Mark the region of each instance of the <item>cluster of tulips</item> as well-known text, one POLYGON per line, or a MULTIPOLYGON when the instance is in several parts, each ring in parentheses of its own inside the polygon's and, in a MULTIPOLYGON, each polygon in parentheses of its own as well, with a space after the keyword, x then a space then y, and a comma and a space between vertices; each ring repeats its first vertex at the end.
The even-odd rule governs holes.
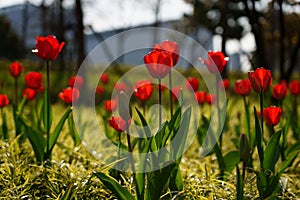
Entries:
MULTIPOLYGON (((266 94, 272 85, 272 76, 270 71, 264 68, 258 68, 247 73, 249 78, 235 81, 233 91, 243 98, 246 123, 245 134, 238 129, 239 143, 236 150, 224 154, 222 146, 223 132, 220 121, 219 91, 221 87, 230 91, 230 84, 228 79, 219 80, 219 75, 224 69, 229 59, 221 52, 215 52, 209 51, 207 57, 199 59, 215 77, 216 94, 212 94, 199 90, 199 80, 195 77, 187 78, 186 85, 173 87, 172 82, 172 68, 177 64, 180 57, 180 49, 177 43, 172 41, 165 41, 160 44, 155 44, 152 50, 144 56, 144 63, 149 73, 157 82, 156 89, 150 80, 140 80, 134 83, 132 88, 124 83, 116 83, 113 88, 120 93, 112 99, 104 100, 104 108, 109 114, 117 110, 119 115, 106 118, 107 122, 115 131, 117 135, 117 145, 129 152, 126 156, 133 175, 132 179, 136 190, 135 194, 137 199, 159 199, 166 187, 175 193, 184 189, 180 168, 180 164, 188 133, 191 114, 191 108, 183 110, 181 105, 182 91, 183 87, 192 92, 196 102, 202 107, 205 103, 216 105, 218 118, 216 126, 222 130, 218 141, 214 146, 210 155, 214 153, 217 158, 220 173, 219 178, 224 181, 226 174, 236 168, 237 182, 237 194, 238 198, 243 198, 243 190, 247 168, 249 173, 255 172, 260 197, 264 198, 280 194, 280 179, 282 174, 293 162, 299 153, 300 142, 288 147, 287 136, 290 125, 296 132, 298 129, 297 114, 297 98, 300 93, 300 83, 297 79, 290 82, 283 81, 273 86, 272 97, 276 105, 265 105, 266 94), (150 136, 134 142, 129 129, 132 119, 132 113, 129 100, 126 94, 132 89, 136 98, 140 101, 143 112, 136 110, 141 123, 144 127, 148 127, 148 123, 145 117, 146 111, 146 103, 154 93, 155 88, 158 92, 158 103, 162 106, 162 92, 166 90, 166 86, 162 84, 162 79, 168 76, 170 120, 162 122, 162 109, 158 106, 158 131, 152 134, 149 128, 143 128, 144 135, 150 136), (165 167, 149 172, 141 172, 136 169, 135 160, 132 153, 136 147, 139 152, 147 153, 151 151, 151 158, 141 157, 141 167, 147 168, 149 160, 158 160, 163 162, 162 155, 154 153, 167 145, 171 143, 171 150, 163 158, 168 157, 173 162, 163 163, 165 167), (283 101, 289 91, 293 98, 293 103, 290 109, 295 119, 290 118, 280 124, 280 128, 276 132, 274 127, 280 123, 283 112, 283 101), (251 93, 251 89, 259 95, 260 112, 254 107, 254 118, 250 117, 250 104, 247 98, 251 93), (254 167, 254 153, 256 148, 259 159, 259 168, 254 167), (178 134, 182 134, 180 142, 172 146, 172 140, 178 134), (265 137, 264 123, 270 127, 270 137, 265 137), (122 144, 121 135, 126 136, 127 144, 122 144), (280 157, 282 161, 277 169, 275 167, 280 157), (251 129, 251 121, 255 122, 255 130, 251 129), (241 162, 243 170, 241 175, 239 168, 241 162), (180 126, 184 126, 183 132, 179 131, 180 126), (174 102, 178 102, 177 107, 173 108, 174 102)), ((25 76, 26 87, 23 91, 21 102, 18 95, 18 80, 24 69, 21 63, 15 62, 9 66, 9 72, 15 81, 13 107, 13 114, 16 134, 20 140, 28 138, 31 144, 38 163, 49 164, 52 152, 66 120, 68 120, 69 130, 76 146, 81 142, 72 118, 72 107, 68 106, 68 108, 54 128, 52 128, 52 114, 50 102, 50 63, 55 60, 66 43, 60 42, 53 36, 37 36, 36 41, 36 47, 32 52, 46 62, 46 84, 43 84, 41 72, 28 72, 25 76), (26 102, 36 100, 35 107, 36 113, 29 117, 22 113, 26 102), (42 101, 38 101, 36 95, 43 95, 42 101)), ((100 172, 93 173, 120 199, 134 199, 133 195, 123 187, 120 174, 124 172, 117 169, 111 171, 110 175, 100 172)), ((70 105, 80 99, 80 91, 85 81, 83 77, 74 76, 69 79, 67 88, 63 89, 58 95, 61 100, 70 105)), ((8 140, 8 134, 6 118, 3 108, 11 103, 6 94, 0 94, 0 104, 2 119, 1 137, 8 140)), ((96 89, 95 93, 102 97, 105 92, 105 85, 110 84, 109 74, 103 73, 99 79, 101 84, 96 89)), ((203 123, 197 132, 197 137, 201 145, 208 128, 208 120, 203 114, 202 119, 203 123)), ((119 153, 118 157, 121 161, 123 154, 119 153)))

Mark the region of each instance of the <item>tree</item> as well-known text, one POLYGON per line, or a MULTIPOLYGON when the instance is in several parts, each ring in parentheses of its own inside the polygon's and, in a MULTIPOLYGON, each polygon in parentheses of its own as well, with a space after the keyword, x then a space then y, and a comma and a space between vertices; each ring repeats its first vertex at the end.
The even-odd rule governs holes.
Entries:
POLYGON ((84 40, 84 30, 83 17, 82 4, 81 0, 76 0, 75 5, 77 24, 76 36, 76 40, 78 44, 77 49, 77 67, 79 68, 85 57, 84 40))
POLYGON ((7 58, 11 60, 22 58, 25 54, 25 49, 21 40, 11 27, 10 23, 9 22, 4 16, 0 16, 0 36, 1 40, 0 45, 0 58, 7 58))

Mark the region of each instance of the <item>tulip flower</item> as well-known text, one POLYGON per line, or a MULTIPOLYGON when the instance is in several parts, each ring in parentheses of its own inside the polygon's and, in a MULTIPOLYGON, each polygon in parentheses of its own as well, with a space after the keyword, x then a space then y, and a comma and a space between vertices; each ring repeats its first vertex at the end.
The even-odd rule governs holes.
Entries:
POLYGON ((263 113, 264 119, 265 117, 266 124, 270 126, 274 126, 278 124, 280 120, 280 118, 282 114, 282 109, 278 107, 274 106, 270 106, 266 108, 264 108, 263 113))
POLYGON ((129 93, 130 92, 130 88, 124 83, 122 82, 118 82, 120 83, 116 83, 114 86, 114 89, 118 91, 119 92, 124 91, 122 92, 129 93))
POLYGON ((116 110, 118 106, 117 100, 112 99, 110 100, 106 100, 104 103, 104 107, 107 112, 112 112, 116 110))
POLYGON ((36 90, 40 88, 42 84, 42 74, 38 72, 28 72, 25 76, 25 80, 28 87, 33 89, 36 90))
POLYGON ((20 75, 24 70, 24 68, 21 63, 17 62, 14 62, 10 64, 9 68, 9 72, 12 77, 16 78, 20 76, 20 75))
POLYGON ((73 88, 69 87, 65 89, 64 89, 58 94, 59 98, 65 102, 67 104, 73 104, 71 103, 75 102, 79 99, 80 93, 78 89, 77 88, 73 88))
POLYGON ((0 94, 0 108, 2 108, 8 105, 9 104, 9 100, 7 96, 8 95, 3 94, 0 94))
POLYGON ((199 58, 200 61, 205 64, 210 72, 215 73, 222 73, 229 59, 228 57, 224 57, 226 56, 221 52, 217 51, 215 52, 209 51, 208 53, 208 57, 207 59, 199 58))
POLYGON ((136 97, 142 101, 147 101, 151 96, 153 91, 153 87, 151 83, 149 82, 151 81, 144 80, 140 80, 142 81, 137 81, 134 85, 134 93, 136 97))
MULTIPOLYGON (((120 117, 116 117, 112 116, 112 118, 108 120, 111 127, 115 129, 118 132, 122 132, 126 131, 126 122, 123 118, 119 116, 120 117)), ((132 120, 128 120, 128 124, 130 125, 131 121, 132 120)))
POLYGON ((45 37, 41 36, 37 36, 36 39, 36 49, 35 49, 31 51, 45 61, 50 60, 54 61, 55 60, 65 44, 64 42, 59 43, 55 36, 51 35, 49 35, 45 37))
POLYGON ((189 77, 186 82, 186 88, 192 92, 196 92, 198 90, 199 86, 199 82, 197 78, 195 77, 189 77))
POLYGON ((98 86, 96 89, 96 94, 99 94, 97 95, 102 96, 105 90, 102 86, 98 86))
POLYGON ((207 94, 206 97, 206 102, 210 105, 214 104, 216 100, 216 95, 211 94, 207 94))
POLYGON ((162 51, 166 51, 170 54, 172 58, 172 62, 171 67, 175 66, 177 63, 179 59, 180 49, 177 43, 176 42, 165 40, 167 41, 164 41, 160 44, 155 44, 154 46, 154 50, 162 51))
POLYGON ((153 78, 163 79, 169 72, 171 70, 172 64, 173 64, 171 55, 166 51, 160 51, 154 50, 145 55, 144 58, 144 62, 146 65, 148 71, 153 78))
POLYGON ((272 83, 272 78, 271 71, 264 68, 257 68, 256 70, 248 72, 248 77, 252 87, 254 91, 258 93, 265 92, 268 90, 272 83))
POLYGON ((273 91, 272 95, 275 99, 279 100, 283 100, 287 94, 287 92, 288 92, 286 83, 280 83, 273 86, 273 91))
POLYGON ((176 101, 178 101, 178 99, 180 96, 180 92, 182 91, 182 87, 178 86, 177 87, 173 87, 172 90, 172 98, 176 101))
POLYGON ((108 84, 109 82, 109 75, 105 73, 103 73, 100 78, 100 81, 104 84, 108 84))
POLYGON ((289 87, 290 93, 295 96, 298 96, 300 93, 300 82, 298 80, 294 80, 290 82, 289 87))
POLYGON ((23 92, 22 96, 27 98, 28 101, 30 101, 34 99, 36 95, 36 90, 35 90, 31 88, 25 88, 23 92))
POLYGON ((198 91, 196 92, 195 93, 195 99, 197 100, 198 104, 202 106, 206 101, 206 92, 204 91, 198 91))
POLYGON ((222 79, 219 83, 220 88, 222 86, 223 86, 225 90, 229 90, 230 86, 229 80, 227 79, 222 79))
POLYGON ((235 85, 234 90, 236 94, 243 96, 249 96, 251 91, 251 84, 249 80, 248 79, 245 79, 241 80, 237 80, 235 83, 235 85))
POLYGON ((83 86, 84 82, 84 81, 83 77, 79 76, 73 76, 69 78, 68 82, 68 86, 70 87, 74 87, 75 82, 76 80, 76 87, 79 89, 83 86))

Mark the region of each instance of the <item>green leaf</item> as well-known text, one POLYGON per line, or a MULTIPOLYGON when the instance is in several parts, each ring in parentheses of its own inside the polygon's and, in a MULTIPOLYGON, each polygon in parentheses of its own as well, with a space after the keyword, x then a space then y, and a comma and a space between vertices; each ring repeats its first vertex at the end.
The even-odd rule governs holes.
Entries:
POLYGON ((57 139, 60 134, 62 129, 65 122, 72 110, 73 109, 69 108, 62 117, 56 126, 53 132, 50 136, 49 141, 49 153, 50 155, 56 143, 57 139))
POLYGON ((45 131, 49 133, 51 128, 52 120, 52 111, 50 103, 50 100, 48 96, 48 93, 47 88, 44 92, 43 104, 43 108, 41 114, 42 119, 43 117, 43 122, 45 129, 45 131))
POLYGON ((148 138, 151 137, 151 132, 147 122, 144 117, 142 113, 139 111, 137 107, 135 107, 137 113, 140 119, 143 126, 143 128, 145 132, 145 134, 148 138))
POLYGON ((68 123, 70 134, 73 140, 74 144, 74 146, 76 146, 80 144, 81 143, 81 139, 78 133, 74 127, 74 123, 72 115, 71 114, 68 118, 68 123))
POLYGON ((134 199, 133 195, 119 184, 116 180, 109 176, 101 172, 94 172, 93 174, 102 181, 105 186, 112 191, 115 196, 120 200, 134 200, 134 199))
POLYGON ((172 171, 170 177, 169 187, 171 191, 181 191, 183 190, 184 182, 183 184, 183 179, 181 173, 180 167, 179 164, 181 163, 177 163, 177 164, 172 171))
POLYGON ((240 160, 240 156, 238 151, 231 151, 229 152, 223 157, 225 165, 225 172, 230 172, 228 173, 232 172, 232 171, 236 166, 239 162, 240 160))
POLYGON ((291 153, 287 158, 280 166, 278 170, 278 176, 280 177, 285 170, 289 167, 291 166, 295 159, 298 155, 300 152, 300 151, 295 151, 291 153))
POLYGON ((272 137, 270 141, 266 147, 264 154, 264 165, 265 169, 269 169, 270 170, 274 173, 275 169, 275 166, 279 158, 280 154, 279 142, 281 134, 281 130, 279 131, 277 131, 272 137))
POLYGON ((74 184, 72 181, 68 186, 66 191, 64 193, 60 199, 61 200, 66 200, 71 199, 71 192, 74 186, 74 184))
POLYGON ((6 116, 5 112, 2 112, 2 132, 4 140, 7 140, 9 138, 8 133, 7 123, 6 116))
POLYGON ((27 136, 28 137, 34 151, 35 155, 36 158, 39 163, 44 161, 45 155, 46 140, 45 139, 39 131, 32 128, 32 127, 25 123, 24 119, 23 118, 19 116, 20 121, 22 122, 25 128, 25 132, 27 136))
POLYGON ((254 107, 255 123, 255 128, 256 144, 257 148, 260 162, 260 168, 263 169, 264 167, 264 155, 262 143, 263 139, 262 136, 262 132, 259 119, 258 118, 257 112, 255 106, 254 107))
POLYGON ((297 142, 291 146, 286 150, 286 155, 287 157, 295 151, 296 151, 300 150, 300 141, 297 142))
POLYGON ((261 199, 263 199, 264 193, 267 187, 267 179, 266 175, 262 172, 258 172, 260 171, 256 172, 257 184, 257 188, 259 192, 259 197, 260 195, 261 199))

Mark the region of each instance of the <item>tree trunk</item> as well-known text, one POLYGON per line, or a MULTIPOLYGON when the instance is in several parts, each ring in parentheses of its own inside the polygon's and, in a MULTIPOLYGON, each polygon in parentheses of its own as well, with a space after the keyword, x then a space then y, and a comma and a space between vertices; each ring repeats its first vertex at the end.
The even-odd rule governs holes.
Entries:
POLYGON ((84 32, 83 17, 82 4, 81 0, 76 0, 76 10, 77 28, 76 34, 77 36, 77 40, 76 40, 78 44, 77 49, 77 68, 79 68, 85 57, 84 44, 84 32))
POLYGON ((280 34, 280 46, 279 51, 280 59, 280 63, 279 67, 280 71, 280 79, 282 80, 284 77, 284 69, 285 53, 284 55, 285 49, 284 41, 285 37, 285 29, 284 20, 284 16, 282 8, 283 0, 278 0, 279 10, 279 16, 280 34))
POLYGON ((298 38, 297 43, 291 54, 290 60, 290 64, 288 69, 286 73, 283 78, 284 79, 288 81, 290 80, 293 70, 295 67, 297 63, 299 51, 300 49, 300 33, 298 33, 298 38))
MULTIPOLYGON (((59 20, 58 27, 59 25, 58 36, 60 41, 65 41, 65 36, 64 38, 65 32, 64 15, 64 11, 63 4, 64 0, 59 0, 59 11, 60 9, 59 16, 59 20)), ((65 64, 64 59, 64 52, 63 50, 60 54, 60 64, 59 68, 61 72, 62 70, 63 72, 65 64)))
POLYGON ((26 47, 27 47, 26 43, 27 39, 27 35, 28 19, 28 8, 29 0, 26 0, 24 4, 23 12, 23 16, 22 31, 23 46, 26 47))
MULTIPOLYGON (((222 1, 221 16, 221 22, 220 22, 223 29, 222 36, 222 43, 221 50, 227 57, 226 48, 226 43, 228 36, 228 25, 227 21, 228 5, 228 0, 224 0, 222 1)), ((227 77, 227 71, 228 71, 227 67, 225 67, 222 73, 222 77, 225 78, 227 77)))

